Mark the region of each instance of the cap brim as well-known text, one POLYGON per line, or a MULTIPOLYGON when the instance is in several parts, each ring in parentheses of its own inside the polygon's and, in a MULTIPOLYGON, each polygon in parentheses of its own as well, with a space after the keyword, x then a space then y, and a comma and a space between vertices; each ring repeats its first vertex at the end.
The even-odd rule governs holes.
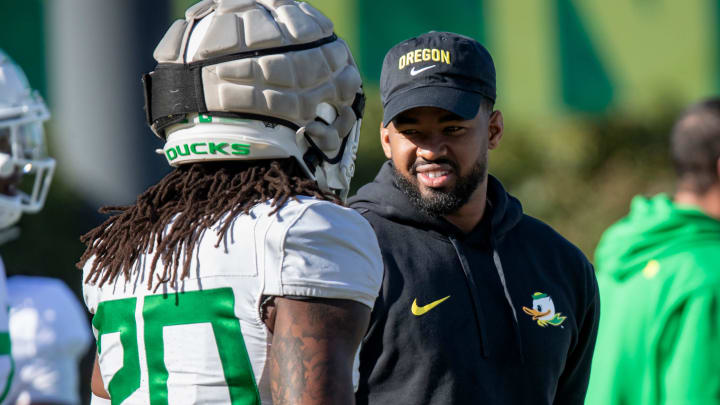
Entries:
POLYGON ((422 107, 434 107, 443 109, 456 114, 465 119, 472 119, 477 115, 484 96, 478 93, 448 87, 432 86, 415 88, 399 94, 389 100, 384 107, 383 120, 383 128, 401 113, 413 108, 422 107))

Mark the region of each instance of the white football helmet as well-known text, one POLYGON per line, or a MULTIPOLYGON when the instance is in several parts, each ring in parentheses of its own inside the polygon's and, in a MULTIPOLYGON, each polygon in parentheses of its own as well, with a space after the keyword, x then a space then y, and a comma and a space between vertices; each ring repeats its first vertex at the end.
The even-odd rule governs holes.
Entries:
POLYGON ((19 220, 23 212, 32 213, 38 212, 44 205, 55 168, 55 160, 47 156, 43 126, 43 122, 49 118, 49 112, 41 96, 30 88, 27 78, 19 66, 0 49, 0 230, 8 228, 19 220))
POLYGON ((153 53, 158 65, 154 71, 144 76, 147 120, 154 132, 167 142, 162 152, 172 166, 201 161, 269 159, 294 157, 311 179, 316 180, 323 190, 336 192, 343 200, 348 194, 358 145, 364 97, 360 75, 347 45, 333 33, 333 23, 309 4, 288 0, 204 0, 187 10, 185 20, 178 20, 170 28, 153 53))

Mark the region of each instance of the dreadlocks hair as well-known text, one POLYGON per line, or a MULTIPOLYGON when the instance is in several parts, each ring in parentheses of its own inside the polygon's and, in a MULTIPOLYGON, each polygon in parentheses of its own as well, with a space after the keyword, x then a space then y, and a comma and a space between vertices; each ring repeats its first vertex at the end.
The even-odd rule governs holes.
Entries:
POLYGON ((178 279, 178 271, 182 259, 181 279, 189 276, 191 258, 196 244, 206 230, 217 224, 218 239, 215 247, 219 247, 234 219, 238 214, 247 214, 256 204, 271 201, 274 208, 270 215, 274 214, 291 198, 297 200, 296 196, 304 195, 341 204, 340 199, 331 193, 322 191, 316 183, 307 177, 294 158, 243 162, 196 163, 181 166, 168 174, 158 183, 150 187, 138 197, 135 205, 123 206, 105 206, 100 209, 101 214, 115 213, 103 223, 82 236, 81 240, 87 247, 76 267, 81 269, 92 258, 92 266, 84 282, 101 285, 113 281, 121 272, 128 280, 135 264, 143 253, 153 254, 148 280, 148 289, 152 288, 154 277, 158 279, 153 292, 162 284, 168 282, 175 283, 178 279), (154 274, 157 262, 162 260, 163 270, 161 275, 154 274), (167 226, 172 223, 172 228, 166 233, 167 226))

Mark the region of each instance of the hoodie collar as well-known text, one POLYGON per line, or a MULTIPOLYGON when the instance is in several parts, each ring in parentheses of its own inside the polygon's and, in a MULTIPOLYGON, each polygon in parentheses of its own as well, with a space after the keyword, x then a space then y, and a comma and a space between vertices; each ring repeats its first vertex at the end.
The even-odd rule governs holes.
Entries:
POLYGON ((613 225, 605 232, 598 245, 595 257, 598 271, 610 273, 615 279, 623 279, 642 270, 649 260, 662 258, 680 251, 690 249, 704 243, 720 243, 720 221, 710 217, 697 208, 677 205, 664 193, 651 198, 636 196, 632 201, 629 214, 613 225))

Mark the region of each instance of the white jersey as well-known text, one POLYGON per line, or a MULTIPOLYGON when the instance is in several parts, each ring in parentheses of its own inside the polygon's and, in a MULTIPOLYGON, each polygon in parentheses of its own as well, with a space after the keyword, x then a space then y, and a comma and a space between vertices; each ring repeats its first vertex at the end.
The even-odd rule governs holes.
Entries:
POLYGON ((78 404, 82 402, 79 396, 79 361, 89 351, 92 338, 86 312, 71 290, 60 280, 44 277, 13 276, 8 279, 10 314, 9 324, 15 370, 9 401, 15 404, 46 403, 78 404))
POLYGON ((14 364, 11 358, 11 344, 9 332, 8 299, 6 281, 6 274, 4 264, 0 258, 0 404, 6 404, 11 384, 12 376, 14 372, 14 364))
MULTIPOLYGON (((165 403, 176 404, 272 404, 267 362, 272 337, 261 318, 261 307, 264 296, 298 296, 354 300, 372 308, 382 280, 383 265, 375 233, 363 217, 351 209, 308 197, 299 197, 299 201, 290 200, 278 213, 268 215, 274 208, 268 203, 259 204, 247 215, 239 215, 228 230, 227 241, 216 248, 218 237, 214 229, 205 231, 192 255, 190 276, 172 285, 165 283, 155 292, 146 288, 152 254, 140 257, 130 280, 120 275, 115 281, 100 288, 90 285, 84 287, 85 300, 90 312, 95 314, 92 322, 98 343, 99 363, 102 379, 114 403, 133 404, 165 403)), ((162 264, 157 264, 156 274, 162 274, 162 264)), ((91 266, 85 265, 85 276, 91 266)))

